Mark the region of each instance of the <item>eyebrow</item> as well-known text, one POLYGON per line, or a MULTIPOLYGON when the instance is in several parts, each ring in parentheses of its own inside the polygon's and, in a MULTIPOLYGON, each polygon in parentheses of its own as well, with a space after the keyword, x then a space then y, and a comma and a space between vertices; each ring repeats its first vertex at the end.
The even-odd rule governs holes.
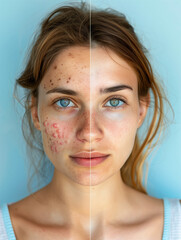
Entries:
POLYGON ((71 95, 76 96, 78 95, 77 92, 74 91, 70 89, 68 89, 57 87, 59 88, 54 88, 46 92, 46 94, 55 93, 59 93, 71 95))
MULTIPOLYGON (((133 88, 131 86, 127 85, 119 85, 111 87, 108 88, 100 89, 100 93, 102 94, 107 93, 114 92, 126 89, 134 91, 133 90, 133 88)), ((78 93, 70 89, 68 89, 57 87, 59 88, 54 88, 46 92, 46 94, 55 93, 59 93, 66 94, 74 96, 77 96, 78 94, 78 93)))
POLYGON ((111 87, 108 88, 100 89, 100 92, 101 94, 106 93, 114 92, 126 89, 132 90, 133 92, 133 88, 131 86, 127 85, 119 85, 111 87))

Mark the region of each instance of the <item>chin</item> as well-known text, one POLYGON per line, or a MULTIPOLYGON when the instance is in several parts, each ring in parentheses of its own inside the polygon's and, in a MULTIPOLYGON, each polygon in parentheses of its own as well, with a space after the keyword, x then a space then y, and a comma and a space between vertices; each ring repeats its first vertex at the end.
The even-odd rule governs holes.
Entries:
POLYGON ((79 184, 83 186, 95 186, 101 184, 104 180, 100 178, 100 176, 93 174, 89 173, 91 174, 82 176, 79 175, 76 180, 73 180, 78 184, 79 184))

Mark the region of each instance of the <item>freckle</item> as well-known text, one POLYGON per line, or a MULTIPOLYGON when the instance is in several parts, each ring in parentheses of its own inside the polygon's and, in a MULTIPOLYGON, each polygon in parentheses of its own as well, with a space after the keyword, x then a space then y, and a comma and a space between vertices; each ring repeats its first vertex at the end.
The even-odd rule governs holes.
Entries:
POLYGON ((60 78, 57 80, 60 81, 62 79, 60 78))
POLYGON ((54 69, 57 69, 57 66, 54 66, 54 69))
POLYGON ((55 84, 51 83, 52 86, 55 84))
POLYGON ((69 83, 68 79, 66 83, 69 83))
POLYGON ((58 126, 55 122, 52 126, 55 128, 59 127, 58 126))
POLYGON ((63 64, 60 65, 63 66, 63 64))
POLYGON ((51 82, 52 82, 51 78, 50 81, 51 82))

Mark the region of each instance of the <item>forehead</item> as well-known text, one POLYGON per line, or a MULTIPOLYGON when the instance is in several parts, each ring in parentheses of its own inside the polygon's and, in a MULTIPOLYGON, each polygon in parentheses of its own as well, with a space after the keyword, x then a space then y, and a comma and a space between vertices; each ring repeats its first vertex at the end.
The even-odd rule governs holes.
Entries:
POLYGON ((137 88, 137 77, 135 72, 133 68, 125 61, 117 55, 111 50, 100 47, 91 48, 87 47, 78 46, 74 46, 66 49, 59 53, 50 67, 44 77, 44 81, 54 81, 54 84, 64 86, 68 84, 68 87, 71 88, 75 87, 80 89, 82 87, 88 87, 88 85, 92 84, 92 87, 97 88, 108 87, 118 83, 123 84, 130 84, 133 88, 137 88), (55 81, 59 79, 62 81, 55 81))

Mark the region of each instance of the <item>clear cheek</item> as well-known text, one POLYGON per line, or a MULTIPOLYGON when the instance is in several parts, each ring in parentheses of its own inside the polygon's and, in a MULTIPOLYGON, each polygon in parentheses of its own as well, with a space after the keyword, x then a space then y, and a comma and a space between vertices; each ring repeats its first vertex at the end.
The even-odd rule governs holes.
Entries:
POLYGON ((108 119, 116 121, 122 120, 124 117, 124 113, 123 113, 119 111, 115 112, 117 111, 106 111, 103 113, 104 114, 102 115, 108 119))

